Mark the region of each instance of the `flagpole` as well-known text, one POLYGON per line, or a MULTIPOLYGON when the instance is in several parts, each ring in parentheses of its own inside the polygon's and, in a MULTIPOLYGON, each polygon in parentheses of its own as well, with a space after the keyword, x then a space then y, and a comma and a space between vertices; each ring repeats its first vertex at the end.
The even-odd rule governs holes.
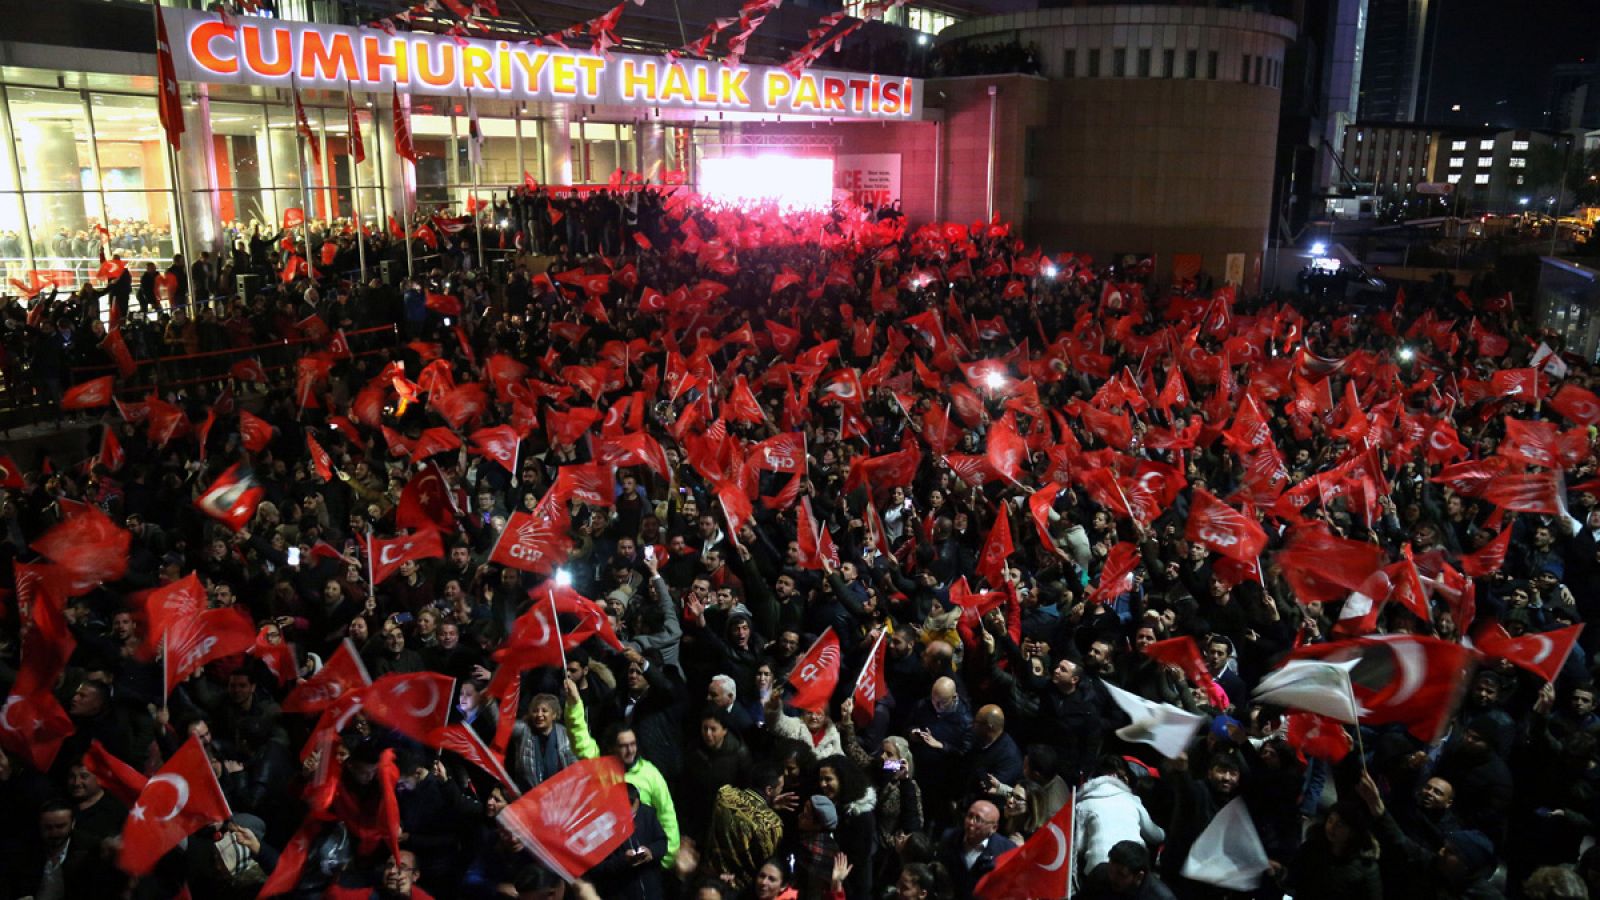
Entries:
MULTIPOLYGON (((315 285, 313 258, 309 241, 309 214, 314 208, 306 176, 304 147, 305 137, 300 132, 303 110, 303 105, 298 92, 297 80, 291 71, 291 91, 295 109, 298 174, 301 186, 303 209, 301 219, 302 244, 304 249, 307 274, 315 285)), ((310 123, 306 120, 307 129, 310 123)))
POLYGON ((359 162, 351 152, 359 140, 359 122, 356 116, 350 81, 347 76, 346 84, 348 119, 348 126, 352 132, 347 137, 347 157, 350 161, 353 190, 353 207, 360 274, 360 282, 365 283, 367 269, 364 238, 364 225, 360 195, 361 189, 359 170, 359 162))
POLYGON ((375 599, 376 595, 374 570, 373 561, 374 550, 373 531, 369 522, 367 533, 368 540, 367 551, 367 571, 369 583, 369 599, 375 599))
POLYGON ((478 265, 480 272, 485 269, 482 224, 482 210, 477 198, 482 160, 483 139, 479 120, 470 87, 466 89, 469 119, 469 164, 472 173, 471 214, 473 218, 476 238, 478 265))
POLYGON ((164 630, 162 637, 162 661, 163 683, 163 711, 167 711, 171 687, 169 681, 168 674, 170 670, 170 661, 168 658, 168 637, 164 630))
POLYGON ((553 586, 548 591, 552 614, 552 630, 555 634, 558 648, 561 657, 563 677, 565 676, 567 661, 565 653, 563 636, 560 630, 558 614, 555 602, 553 586))

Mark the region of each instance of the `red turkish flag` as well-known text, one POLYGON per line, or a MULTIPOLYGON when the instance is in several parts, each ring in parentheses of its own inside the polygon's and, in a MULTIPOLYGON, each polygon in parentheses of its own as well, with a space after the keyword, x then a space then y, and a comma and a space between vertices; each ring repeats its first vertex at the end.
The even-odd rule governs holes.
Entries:
POLYGON ((239 414, 239 424, 241 439, 246 449, 253 453, 258 453, 270 443, 273 435, 273 427, 263 419, 247 411, 241 410, 239 414))
POLYGON ((567 882, 575 881, 612 853, 632 834, 633 817, 621 763, 613 756, 582 760, 565 768, 504 809, 497 820, 547 868, 567 882))
POLYGON ((788 679, 788 683, 796 689, 789 701, 790 706, 804 710, 820 710, 826 708, 838 683, 840 660, 840 646, 837 634, 829 627, 797 661, 788 679))
POLYGON ((444 556, 443 542, 439 531, 431 528, 425 528, 417 532, 385 540, 369 536, 369 560, 373 584, 381 584, 406 562, 423 559, 440 558, 444 556))
MULTIPOLYGON (((796 514, 796 542, 798 546, 798 563, 801 569, 820 570, 824 569, 819 534, 819 526, 811 510, 809 498, 802 498, 796 514)), ((834 562, 839 562, 835 557, 834 562)))
POLYGON ((281 707, 284 712, 299 713, 313 713, 322 711, 345 697, 355 695, 372 683, 364 664, 352 641, 346 638, 322 668, 294 688, 284 700, 281 707))
POLYGON ((1474 639, 1475 646, 1486 656, 1508 660, 1517 666, 1541 676, 1548 682, 1553 682, 1563 667, 1584 627, 1579 623, 1566 628, 1548 632, 1532 632, 1513 639, 1499 624, 1492 624, 1477 633, 1474 639))
POLYGON ((1442 418, 1435 421, 1426 439, 1425 457, 1430 464, 1439 465, 1447 464, 1467 455, 1467 448, 1460 443, 1458 433, 1451 422, 1442 418))
POLYGON ((28 760, 35 770, 42 773, 50 770, 64 740, 76 732, 74 724, 49 689, 45 687, 28 694, 11 693, 0 712, 0 746, 21 758, 28 760))
POLYGON ((361 693, 361 707, 365 715, 377 723, 421 742, 430 734, 448 723, 455 680, 447 675, 431 672, 384 675, 361 693))
POLYGON ((1006 561, 1015 551, 1010 525, 1009 516, 1004 505, 1002 504, 985 542, 976 570, 986 578, 991 586, 997 587, 1004 583, 1004 569, 1006 561))
POLYGON ((32 549, 54 562, 72 597, 81 594, 101 583, 118 581, 126 574, 131 534, 114 523, 97 508, 92 506, 54 526, 31 545, 32 549))
POLYGON ((230 375, 240 381, 247 381, 265 384, 269 383, 268 375, 259 360, 251 358, 233 363, 230 367, 230 375))
POLYGON ((567 534, 569 516, 563 504, 541 502, 540 509, 530 513, 518 511, 511 514, 490 555, 490 561, 525 571, 550 574, 555 567, 564 563, 572 540, 567 534))
POLYGON ((986 449, 986 458, 991 468, 1003 478, 1014 482, 1019 479, 1023 462, 1028 458, 1027 445, 1016 430, 1015 413, 1008 411, 1005 416, 990 429, 986 449))
POLYGON ((400 528, 453 530, 455 526, 455 514, 451 490, 437 466, 431 464, 426 466, 409 481, 402 490, 400 501, 395 512, 395 522, 400 528))
POLYGON ((184 679, 210 661, 246 651, 255 644, 256 629, 248 615, 238 608, 218 608, 204 611, 193 617, 172 622, 163 639, 163 668, 165 679, 164 697, 184 679))
POLYGON ((1575 424, 1587 426, 1600 423, 1600 397, 1589 391, 1572 384, 1564 384, 1549 402, 1550 407, 1575 424))
POLYGON ((1504 529, 1493 539, 1481 548, 1471 553, 1463 554, 1461 558, 1461 571, 1469 576, 1476 577, 1490 575, 1500 570, 1505 560, 1509 547, 1511 528, 1504 529))
POLYGON ((231 818, 231 812, 205 752, 197 737, 191 736, 163 767, 146 782, 124 825, 118 866, 131 875, 148 874, 163 855, 201 828, 231 818))
POLYGON ((859 727, 864 727, 872 719, 877 700, 881 697, 887 696, 889 691, 886 678, 885 661, 886 644, 884 635, 880 635, 869 654, 857 679, 852 697, 853 703, 852 717, 859 727))
POLYGON ((1075 799, 1071 797, 1044 827, 1038 830, 1019 847, 1007 852, 995 861, 994 868, 980 879, 973 890, 974 896, 986 900, 1012 900, 1016 898, 1061 898, 1067 896, 1074 866, 1074 821, 1075 799))
POLYGON ((405 159, 410 160, 414 165, 417 161, 417 153, 413 142, 409 111, 399 100, 397 85, 392 91, 392 106, 394 122, 394 145, 396 154, 405 159))
POLYGON ((781 355, 789 356, 798 349, 802 336, 800 331, 771 320, 766 320, 767 334, 771 341, 774 349, 781 355))
POLYGON ((1314 713, 1295 711, 1286 715, 1287 731, 1286 739, 1290 745, 1305 757, 1323 760, 1330 763, 1338 763, 1351 751, 1351 739, 1343 724, 1334 719, 1314 713))
POLYGON ((1203 489, 1195 488, 1185 534, 1186 539, 1200 542, 1217 552, 1241 562, 1248 562, 1259 556, 1267 541, 1267 535, 1256 521, 1231 507, 1203 489))
POLYGON ((1373 725, 1397 723, 1406 725, 1411 734, 1424 742, 1437 739, 1452 718, 1478 653, 1465 647, 1437 639, 1406 634, 1392 634, 1304 646, 1291 651, 1289 659, 1318 659, 1331 662, 1357 661, 1349 674, 1362 723, 1373 725))
MULTIPOLYGON (((111 425, 106 425, 103 431, 101 444, 96 458, 99 464, 114 472, 120 470, 126 459, 126 454, 111 425)), ((17 485, 5 484, 0 485, 6 487, 20 487, 20 476, 17 485)), ((0 467, 9 464, 10 460, 0 460, 0 467)), ((204 460, 202 440, 202 460, 204 460)))
POLYGON ((61 402, 61 410, 82 410, 103 407, 111 403, 113 394, 113 376, 108 375, 86 381, 70 388, 64 392, 61 402))
POLYGON ((161 6, 158 2, 155 6, 158 76, 158 116, 170 145, 176 150, 181 149, 181 136, 186 128, 183 112, 179 83, 175 73, 174 59, 167 30, 165 26, 161 6))
MULTIPOLYGON (((24 487, 21 468, 9 454, 0 453, 0 488, 16 490, 24 487)), ((117 467, 120 467, 120 458, 117 463, 117 467)))
POLYGON ((209 516, 218 520, 235 532, 239 531, 251 520, 265 493, 264 489, 257 483, 249 469, 243 469, 240 464, 235 464, 225 471, 195 502, 196 507, 209 516))

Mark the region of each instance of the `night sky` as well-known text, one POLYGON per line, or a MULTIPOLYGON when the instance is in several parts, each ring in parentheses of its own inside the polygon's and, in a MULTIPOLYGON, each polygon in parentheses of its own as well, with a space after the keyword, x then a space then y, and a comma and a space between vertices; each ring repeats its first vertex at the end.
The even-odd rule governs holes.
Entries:
POLYGON ((1600 52, 1600 3, 1595 0, 1434 0, 1443 4, 1433 73, 1435 81, 1428 118, 1436 122, 1479 125, 1485 122, 1504 127, 1544 127, 1550 88, 1550 66, 1560 63, 1594 62, 1600 52), (1459 113, 1450 109, 1457 102, 1463 107, 1459 113))

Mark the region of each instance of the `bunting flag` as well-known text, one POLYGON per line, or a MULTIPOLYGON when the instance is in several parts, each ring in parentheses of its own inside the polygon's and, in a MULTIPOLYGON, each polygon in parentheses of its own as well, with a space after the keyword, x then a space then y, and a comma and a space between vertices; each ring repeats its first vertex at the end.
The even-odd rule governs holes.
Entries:
POLYGON ((158 93, 158 116, 168 142, 175 152, 181 150, 181 136, 185 130, 179 83, 175 73, 174 59, 164 22, 161 2, 154 2, 157 57, 158 93))
MULTIPOLYGON (((401 103, 398 93, 398 86, 392 88, 392 105, 394 124, 394 147, 397 155, 416 165, 418 158, 413 141, 409 110, 401 103)), ((391 227, 395 224, 391 218, 391 227)))

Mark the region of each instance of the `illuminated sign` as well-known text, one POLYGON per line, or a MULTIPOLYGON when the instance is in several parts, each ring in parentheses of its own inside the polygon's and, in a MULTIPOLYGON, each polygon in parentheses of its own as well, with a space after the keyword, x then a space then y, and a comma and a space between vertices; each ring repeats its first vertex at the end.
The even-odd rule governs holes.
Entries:
POLYGON ((305 87, 386 92, 394 85, 404 93, 459 97, 468 93, 511 100, 583 103, 601 105, 880 120, 920 119, 923 84, 915 79, 811 69, 796 77, 782 68, 620 54, 611 57, 502 40, 479 40, 413 33, 389 35, 379 31, 239 16, 227 25, 212 13, 171 9, 164 18, 179 80, 281 88, 293 82, 305 87))

